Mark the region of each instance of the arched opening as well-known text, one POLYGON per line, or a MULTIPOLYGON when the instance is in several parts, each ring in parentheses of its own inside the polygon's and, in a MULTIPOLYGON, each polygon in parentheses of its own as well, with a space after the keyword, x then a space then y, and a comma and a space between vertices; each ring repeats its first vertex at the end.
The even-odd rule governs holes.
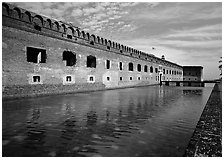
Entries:
POLYGON ((58 31, 59 31, 59 23, 58 22, 54 22, 53 29, 53 30, 58 31))
POLYGON ((155 68, 155 73, 158 73, 158 68, 155 68))
POLYGON ((45 27, 51 29, 52 25, 52 23, 50 19, 47 19, 46 24, 45 22, 45 27))
POLYGON ((81 32, 82 38, 86 39, 85 38, 85 32, 83 31, 81 32))
POLYGON ((19 8, 14 8, 12 11, 12 17, 16 19, 20 19, 21 17, 21 12, 19 8))
POLYGON ((67 37, 68 39, 72 39, 74 33, 74 29, 72 27, 68 27, 67 32, 67 37))
POLYGON ((133 71, 133 63, 130 62, 128 66, 128 70, 131 71, 133 71))
POLYGON ((65 66, 74 66, 76 63, 76 54, 72 53, 74 52, 68 51, 64 51, 63 54, 63 61, 65 62, 65 66))
POLYGON ((23 21, 28 22, 30 23, 31 21, 31 16, 30 12, 26 11, 23 15, 23 19, 22 17, 23 21))
POLYGON ((140 72, 141 72, 141 65, 139 63, 137 66, 137 71, 140 72))
POLYGON ((90 36, 89 33, 86 33, 86 36, 87 40, 90 40, 90 36))
POLYGON ((37 15, 36 15, 33 20, 34 26, 35 29, 39 31, 41 31, 41 29, 43 25, 43 18, 41 16, 37 15))
POLYGON ((91 55, 90 55, 88 56, 87 57, 87 67, 94 68, 96 68, 96 57, 91 55))
POLYGON ((144 72, 148 72, 148 66, 146 64, 144 67, 144 72))
POLYGON ((96 38, 95 39, 95 35, 92 34, 90 38, 91 41, 95 42, 96 38))
POLYGON ((101 37, 97 36, 97 42, 100 43, 100 38, 101 37))
POLYGON ((2 11, 3 15, 9 15, 9 6, 7 4, 3 3, 2 6, 2 11))
POLYGON ((66 28, 65 24, 62 24, 60 28, 60 32, 65 33, 66 33, 66 28))
POLYGON ((153 67, 151 65, 150 69, 150 73, 153 73, 153 67))
POLYGON ((80 37, 80 30, 78 29, 76 29, 77 35, 77 37, 80 37))

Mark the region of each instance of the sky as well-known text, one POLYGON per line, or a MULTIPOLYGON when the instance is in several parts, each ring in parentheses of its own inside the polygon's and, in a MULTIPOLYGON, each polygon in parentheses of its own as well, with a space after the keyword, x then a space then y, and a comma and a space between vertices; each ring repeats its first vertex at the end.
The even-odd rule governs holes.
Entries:
POLYGON ((220 58, 222 55, 222 2, 138 2, 83 2, 41 2, 17 2, 12 4, 45 16, 55 19, 70 23, 90 33, 128 46, 142 51, 146 53, 153 54, 158 57, 165 56, 165 59, 183 66, 189 65, 204 66, 204 79, 212 79, 219 78, 220 72, 218 68, 220 58))

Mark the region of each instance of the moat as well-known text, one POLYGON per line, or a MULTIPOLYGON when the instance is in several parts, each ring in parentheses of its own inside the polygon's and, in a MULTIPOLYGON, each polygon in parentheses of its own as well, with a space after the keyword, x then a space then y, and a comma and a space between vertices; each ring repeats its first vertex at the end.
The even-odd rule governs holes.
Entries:
POLYGON ((150 86, 144 87, 121 89, 85 93, 51 96, 25 99, 8 101, 3 101, 2 114, 2 145, 3 147, 2 152, 3 156, 103 156, 107 157, 112 156, 174 156, 183 156, 193 132, 211 92, 212 87, 184 87, 150 86))

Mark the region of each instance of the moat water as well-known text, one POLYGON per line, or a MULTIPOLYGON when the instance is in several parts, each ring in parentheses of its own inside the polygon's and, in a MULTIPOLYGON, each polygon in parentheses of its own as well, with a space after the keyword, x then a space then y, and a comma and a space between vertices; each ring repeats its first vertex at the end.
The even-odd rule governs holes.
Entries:
POLYGON ((142 87, 103 91, 76 94, 62 95, 43 97, 9 101, 3 101, 2 105, 2 155, 5 156, 105 156, 115 156, 113 157, 123 156, 184 156, 183 155, 197 123, 213 87, 170 87, 150 86, 148 87, 142 87))

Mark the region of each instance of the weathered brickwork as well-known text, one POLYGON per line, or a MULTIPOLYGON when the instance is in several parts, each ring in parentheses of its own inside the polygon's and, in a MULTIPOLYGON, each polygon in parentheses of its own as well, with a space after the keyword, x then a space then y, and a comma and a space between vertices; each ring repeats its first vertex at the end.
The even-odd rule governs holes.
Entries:
POLYGON ((3 71, 2 75, 3 85, 3 97, 24 96, 47 94, 55 94, 80 91, 106 89, 110 88, 129 87, 146 85, 159 84, 159 80, 183 80, 183 70, 182 66, 176 64, 154 56, 109 40, 87 33, 65 23, 55 21, 11 5, 4 3, 2 5, 3 16, 2 39, 2 63, 3 71), (92 55, 96 60, 95 66, 88 67, 87 57, 92 55), (70 55, 64 55, 69 52, 76 58, 72 62, 68 61, 66 64, 66 59, 71 59, 70 55), (133 63, 133 71, 129 70, 129 63, 133 63), (34 55, 38 49, 41 53, 34 55), (34 51, 29 51, 29 48, 34 48, 34 51), (34 56, 37 56, 37 60, 33 60, 34 56), (109 60, 108 65, 105 61, 109 60))

